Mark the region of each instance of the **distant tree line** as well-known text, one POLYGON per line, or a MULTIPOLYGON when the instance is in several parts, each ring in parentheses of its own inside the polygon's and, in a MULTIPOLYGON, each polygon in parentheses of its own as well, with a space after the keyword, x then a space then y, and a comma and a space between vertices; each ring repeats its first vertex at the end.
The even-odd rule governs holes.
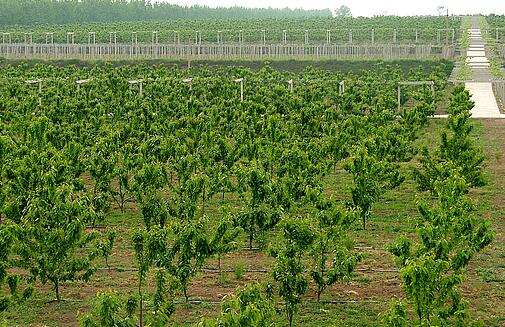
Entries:
POLYGON ((329 9, 319 10, 256 8, 233 7, 227 8, 213 8, 205 6, 183 6, 165 3, 160 3, 148 0, 11 0, 0 0, 0 25, 65 24, 69 23, 139 21, 177 19, 228 19, 251 18, 287 18, 310 17, 332 17, 329 9))

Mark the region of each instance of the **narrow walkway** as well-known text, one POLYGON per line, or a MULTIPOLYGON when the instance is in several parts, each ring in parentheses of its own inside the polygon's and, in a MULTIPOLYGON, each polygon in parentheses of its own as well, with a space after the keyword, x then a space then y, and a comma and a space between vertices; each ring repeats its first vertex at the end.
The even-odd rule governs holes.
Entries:
MULTIPOLYGON (((489 69, 490 63, 486 53, 486 43, 481 34, 479 17, 475 16, 471 18, 472 27, 467 30, 469 37, 469 47, 466 53, 465 63, 472 68, 472 77, 471 81, 465 83, 465 87, 471 95, 475 105, 471 112, 472 118, 505 118, 505 114, 501 114, 493 91, 492 82, 493 78, 489 69)), ((451 74, 451 79, 455 81, 459 67, 456 67, 451 74)), ((447 114, 443 115, 436 115, 432 118, 448 118, 447 114)))
POLYGON ((469 39, 469 48, 466 55, 466 62, 472 69, 472 82, 465 83, 465 86, 472 96, 472 99, 475 103, 475 107, 471 110, 472 118, 505 118, 505 115, 500 113, 492 88, 492 76, 489 70, 489 61, 486 55, 485 42, 481 34, 479 17, 472 17, 472 27, 468 29, 469 39))

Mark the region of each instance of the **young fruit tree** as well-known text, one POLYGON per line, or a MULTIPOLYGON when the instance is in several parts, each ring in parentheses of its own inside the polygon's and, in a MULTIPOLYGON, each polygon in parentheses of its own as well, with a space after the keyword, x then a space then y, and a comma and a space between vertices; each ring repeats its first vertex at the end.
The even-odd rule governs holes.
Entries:
POLYGON ((265 291, 261 285, 256 284, 246 286, 244 289, 239 289, 224 300, 221 305, 221 311, 218 318, 214 320, 208 319, 204 319, 197 325, 200 327, 226 327, 239 326, 262 327, 275 326, 273 319, 276 313, 275 307, 270 295, 265 291))
POLYGON ((313 263, 310 274, 317 287, 317 300, 319 301, 322 293, 330 286, 340 281, 349 280, 361 257, 358 253, 353 252, 353 244, 348 238, 346 234, 349 227, 354 221, 355 213, 336 206, 334 199, 326 200, 315 194, 314 205, 313 219, 315 238, 310 248, 309 253, 313 263))
MULTIPOLYGON (((460 287, 464 279, 464 270, 474 256, 491 243, 493 237, 488 223, 471 215, 472 207, 471 201, 465 197, 466 187, 466 180, 456 171, 452 171, 450 177, 442 181, 437 181, 434 186, 438 199, 434 206, 424 202, 419 205, 420 217, 416 229, 420 241, 413 240, 403 236, 397 239, 389 248, 390 252, 397 257, 401 270, 402 286, 407 299, 407 304, 412 306, 418 325, 469 325, 468 316, 460 287)), ((389 314, 393 313, 397 314, 399 305, 394 303, 393 310, 389 314)))
MULTIPOLYGON (((38 154, 37 159, 27 158, 21 162, 16 170, 12 170, 10 174, 27 177, 34 183, 25 192, 25 200, 22 215, 14 220, 19 228, 13 247, 16 258, 13 266, 27 271, 33 279, 39 279, 43 284, 50 282, 54 289, 57 301, 61 300, 60 289, 61 284, 67 281, 87 280, 91 277, 95 270, 93 263, 97 253, 95 241, 99 237, 98 233, 88 231, 87 225, 96 221, 96 212, 75 168, 69 168, 72 164, 68 150, 60 151, 53 149, 48 149, 38 154)), ((17 176, 12 178, 17 181, 17 176)))
POLYGON ((309 278, 303 260, 310 248, 316 238, 316 234, 309 219, 296 218, 288 218, 282 222, 283 237, 282 244, 270 249, 270 254, 275 260, 274 266, 272 271, 273 277, 278 286, 278 292, 280 296, 285 302, 285 308, 289 326, 293 327, 293 318, 301 301, 301 297, 305 294, 308 288, 308 282, 309 278))
POLYGON ((485 158, 481 150, 475 146, 470 136, 473 126, 469 123, 470 111, 474 105, 467 90, 462 86, 457 86, 453 91, 450 101, 449 110, 450 114, 448 118, 446 127, 441 133, 440 140, 440 144, 436 150, 430 153, 426 147, 422 151, 423 155, 420 160, 422 168, 414 169, 414 176, 418 184, 418 188, 423 191, 427 191, 435 192, 434 188, 434 184, 437 180, 448 178, 451 170, 445 168, 448 164, 456 169, 460 170, 469 188, 484 186, 485 182, 483 174, 483 163, 485 158))
POLYGON ((249 240, 249 248, 252 249, 252 244, 253 240, 266 231, 274 227, 280 219, 280 213, 282 209, 276 205, 276 193, 279 189, 278 184, 272 180, 271 175, 259 166, 249 167, 241 166, 237 168, 237 190, 240 196, 246 203, 246 209, 238 213, 235 217, 235 225, 240 227, 248 234, 249 240))

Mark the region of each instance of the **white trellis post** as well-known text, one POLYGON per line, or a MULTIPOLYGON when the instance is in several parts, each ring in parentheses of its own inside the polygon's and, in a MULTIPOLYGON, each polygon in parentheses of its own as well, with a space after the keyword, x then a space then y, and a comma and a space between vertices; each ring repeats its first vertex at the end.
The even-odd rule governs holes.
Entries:
MULTIPOLYGON (((113 32, 109 32, 109 43, 110 45, 114 44, 114 55, 118 54, 117 53, 117 32, 115 31, 113 32)), ((110 52, 109 54, 111 54, 110 52)))
POLYGON ((197 55, 200 55, 201 51, 201 32, 197 30, 195 33, 195 43, 198 47, 197 48, 197 55))
POLYGON ((201 32, 197 30, 195 33, 195 44, 197 45, 201 45, 201 32))
POLYGON ((238 39, 239 44, 242 44, 244 40, 243 35, 243 30, 239 30, 238 39))
POLYGON ((393 29, 393 43, 396 43, 397 41, 397 29, 395 29, 397 28, 393 29))
POLYGON ((67 32, 67 44, 74 44, 75 42, 75 33, 73 32, 67 32))
POLYGON ((158 31, 152 31, 151 43, 151 54, 153 54, 157 57, 159 53, 159 48, 157 47, 158 43, 158 31))
POLYGON ((39 104, 40 105, 41 105, 41 101, 42 85, 42 79, 39 79, 35 80, 25 80, 24 82, 29 85, 38 84, 38 90, 39 98, 38 96, 39 104))
POLYGON ((349 43, 353 43, 353 36, 352 29, 349 29, 349 43))
POLYGON ((131 49, 130 53, 132 57, 134 53, 134 51, 137 56, 138 54, 137 48, 138 42, 138 35, 136 31, 133 31, 131 37, 131 49))
POLYGON ((79 93, 80 89, 80 86, 91 82, 93 80, 91 79, 84 79, 82 80, 78 80, 75 82, 77 86, 77 90, 79 93))
POLYGON ((373 28, 371 31, 371 41, 373 45, 375 42, 375 31, 373 28))
POLYGON ((398 110, 400 110, 401 106, 401 85, 403 85, 399 82, 397 86, 397 98, 398 106, 398 110))
POLYGON ((309 34, 308 36, 309 31, 307 30, 305 30, 305 44, 308 44, 309 42, 309 34))
POLYGON ((405 81, 403 82, 398 82, 397 97, 398 105, 398 109, 402 108, 401 107, 401 87, 404 86, 412 86, 429 85, 431 88, 433 100, 433 105, 435 102, 435 82, 433 81, 405 81))
POLYGON ((234 82, 240 83, 240 98, 242 102, 244 99, 244 78, 238 78, 240 79, 235 79, 234 82))
POLYGON ((283 30, 283 44, 287 44, 287 30, 283 30))
POLYGON ((262 44, 265 45, 266 43, 266 30, 263 29, 261 30, 262 34, 262 44))
POLYGON ((191 101, 192 97, 192 83, 193 79, 191 78, 185 78, 187 79, 183 79, 183 82, 189 85, 190 99, 191 101))
POLYGON ((331 43, 331 30, 327 29, 326 32, 326 43, 329 44, 331 43))
POLYGON ((217 32, 217 42, 218 44, 223 43, 222 36, 222 32, 223 31, 219 30, 217 32))
POLYGON ((94 32, 88 32, 88 44, 89 54, 90 56, 94 56, 95 52, 96 38, 96 33, 94 32), (93 48, 90 46, 93 45, 93 48))
MULTIPOLYGON (((6 44, 6 39, 10 45, 11 43, 11 36, 9 32, 5 32, 3 33, 2 34, 2 44, 6 44)), ((9 52, 9 47, 5 47, 6 54, 8 55, 10 51, 9 52)))
POLYGON ((179 32, 174 30, 173 32, 173 36, 174 44, 179 44, 180 42, 179 32))
POLYGON ((438 28, 437 33, 437 44, 440 44, 441 38, 440 28, 439 30, 438 28))
POLYGON ((293 79, 291 79, 287 81, 290 93, 291 92, 293 92, 293 79))
POLYGON ((29 52, 29 49, 28 44, 32 44, 32 35, 33 33, 29 32, 31 33, 24 33, 24 37, 25 41, 24 46, 24 52, 25 56, 27 56, 29 52))
POLYGON ((415 33, 415 43, 418 43, 418 31, 416 28, 415 33))
POLYGON ((339 95, 340 95, 344 94, 345 90, 345 80, 341 81, 339 83, 339 95))
POLYGON ((143 94, 143 84, 144 80, 140 79, 138 80, 130 80, 128 81, 129 85, 129 89, 131 90, 132 85, 138 84, 139 86, 139 96, 142 96, 143 94))
MULTIPOLYGON (((497 27, 496 30, 496 42, 499 42, 499 31, 497 27)), ((454 37, 454 28, 453 30, 453 39, 454 37)))
POLYGON ((192 91, 192 80, 194 79, 190 78, 185 78, 187 79, 183 79, 183 82, 188 84, 189 86, 189 91, 192 91))

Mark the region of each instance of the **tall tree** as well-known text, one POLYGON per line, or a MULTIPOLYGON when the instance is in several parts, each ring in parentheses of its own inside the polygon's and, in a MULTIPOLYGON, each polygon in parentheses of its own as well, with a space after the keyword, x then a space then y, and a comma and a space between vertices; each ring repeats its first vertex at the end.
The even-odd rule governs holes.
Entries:
POLYGON ((351 9, 347 6, 346 5, 342 5, 334 11, 334 13, 335 17, 340 18, 348 18, 352 17, 351 9))

